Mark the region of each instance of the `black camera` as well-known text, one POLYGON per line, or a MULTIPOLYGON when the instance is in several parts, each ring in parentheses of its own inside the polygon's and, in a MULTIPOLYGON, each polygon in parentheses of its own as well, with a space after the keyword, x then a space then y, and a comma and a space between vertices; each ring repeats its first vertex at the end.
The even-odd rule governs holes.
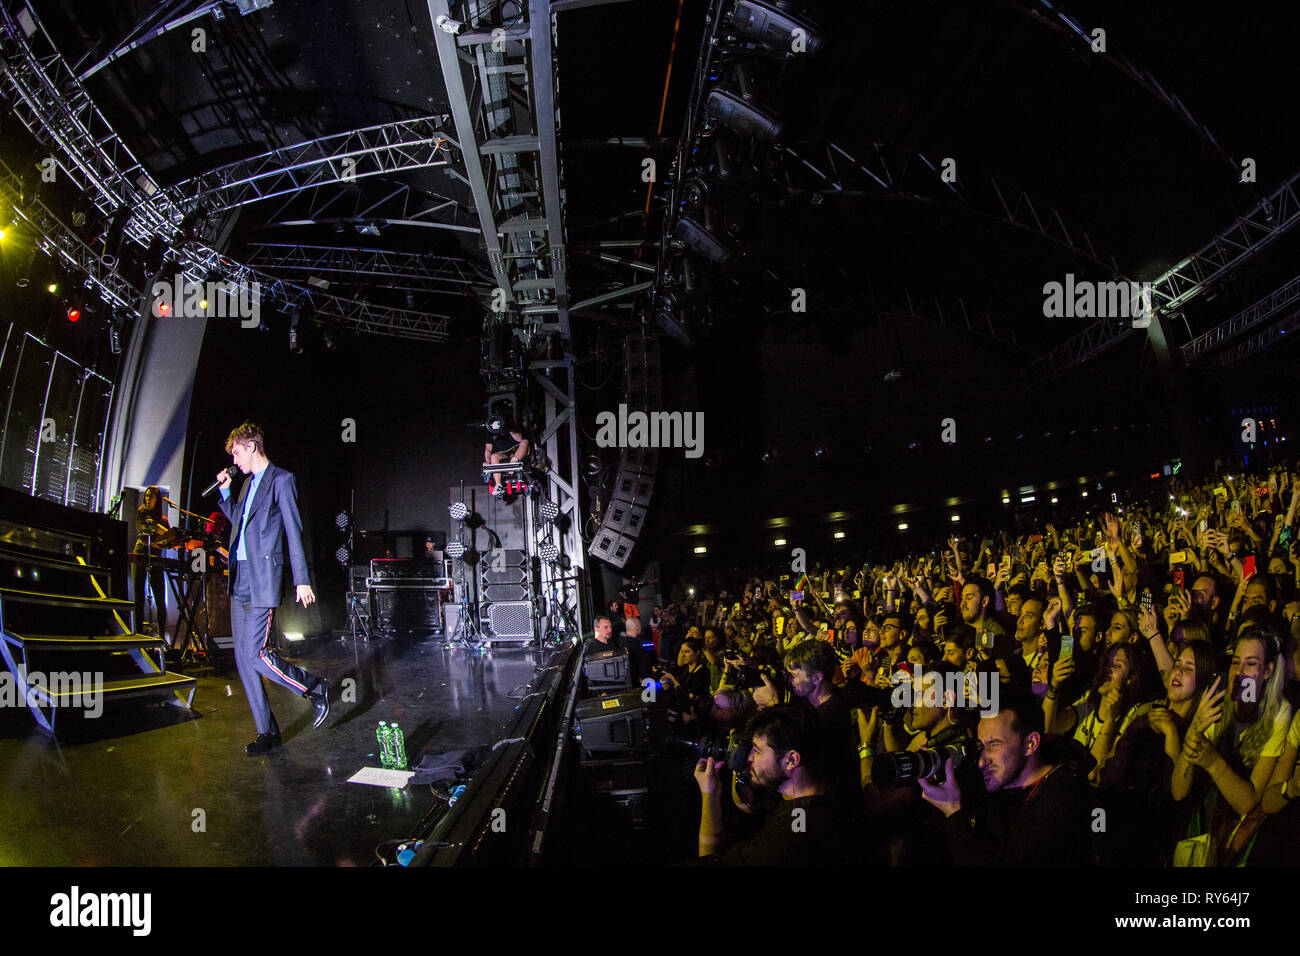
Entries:
POLYGON ((712 758, 715 762, 721 762, 736 775, 739 783, 748 784, 748 763, 753 741, 747 734, 737 732, 729 734, 720 730, 709 730, 698 742, 683 738, 669 737, 664 741, 666 750, 692 756, 696 761, 712 758))
POLYGON ((872 782, 887 788, 894 788, 916 780, 928 780, 937 784, 945 783, 943 767, 946 760, 952 759, 954 773, 978 758, 979 748, 976 740, 964 739, 940 748, 883 753, 875 757, 872 766, 872 782))

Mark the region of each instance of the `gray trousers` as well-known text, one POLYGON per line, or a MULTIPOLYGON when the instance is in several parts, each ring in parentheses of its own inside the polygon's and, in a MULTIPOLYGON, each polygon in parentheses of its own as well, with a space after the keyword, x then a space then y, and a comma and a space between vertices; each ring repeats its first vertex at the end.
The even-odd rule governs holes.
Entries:
POLYGON ((234 561, 231 571, 235 580, 231 604, 231 621, 237 667, 254 720, 257 734, 271 734, 279 732, 262 679, 263 676, 301 695, 314 688, 319 680, 299 667, 286 661, 267 645, 275 608, 251 606, 252 597, 247 575, 239 573, 244 562, 234 561))

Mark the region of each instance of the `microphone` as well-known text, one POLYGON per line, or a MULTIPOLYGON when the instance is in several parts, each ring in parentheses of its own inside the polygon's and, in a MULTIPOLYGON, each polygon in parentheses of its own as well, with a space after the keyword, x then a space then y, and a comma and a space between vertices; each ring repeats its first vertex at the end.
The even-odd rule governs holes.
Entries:
MULTIPOLYGON (((201 497, 206 497, 219 488, 221 481, 219 480, 209 486, 201 492, 201 497)), ((232 467, 234 466, 229 466, 223 470, 223 473, 233 481, 234 474, 232 467)))

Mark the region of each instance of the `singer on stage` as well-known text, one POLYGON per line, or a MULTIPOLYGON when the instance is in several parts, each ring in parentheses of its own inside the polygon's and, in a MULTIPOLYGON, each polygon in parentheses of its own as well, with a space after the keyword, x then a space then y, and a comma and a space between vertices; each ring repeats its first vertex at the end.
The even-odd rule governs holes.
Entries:
POLYGON ((315 602, 301 536, 302 525, 293 474, 270 463, 266 454, 261 427, 247 421, 231 432, 224 446, 237 469, 247 476, 238 498, 232 501, 230 488, 233 472, 229 467, 216 475, 221 497, 220 507, 231 523, 229 592, 231 597, 231 619, 238 669, 254 719, 257 736, 245 749, 250 756, 262 755, 281 744, 280 731, 271 710, 262 675, 312 701, 315 713, 313 727, 319 727, 329 715, 328 681, 311 675, 283 659, 267 645, 274 609, 280 605, 283 570, 287 555, 298 600, 305 608, 315 602))

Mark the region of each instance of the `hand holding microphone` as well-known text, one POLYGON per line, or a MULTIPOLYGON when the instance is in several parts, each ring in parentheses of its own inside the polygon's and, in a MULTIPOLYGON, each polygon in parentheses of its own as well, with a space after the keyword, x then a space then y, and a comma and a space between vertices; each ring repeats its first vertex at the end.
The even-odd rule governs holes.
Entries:
POLYGON ((233 476, 232 466, 230 466, 217 473, 215 482, 202 491, 202 496, 207 496, 219 488, 224 490, 230 486, 233 476))

